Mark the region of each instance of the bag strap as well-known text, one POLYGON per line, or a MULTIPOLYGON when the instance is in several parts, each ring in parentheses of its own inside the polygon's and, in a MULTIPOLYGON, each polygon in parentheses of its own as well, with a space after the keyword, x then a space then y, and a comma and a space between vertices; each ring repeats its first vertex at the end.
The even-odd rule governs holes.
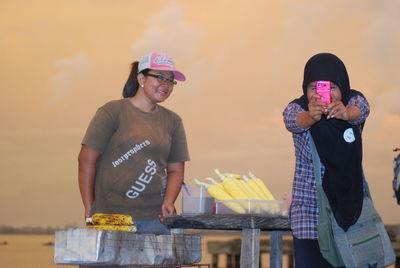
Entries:
POLYGON ((316 178, 316 183, 320 185, 322 184, 321 171, 321 164, 320 160, 315 144, 311 135, 309 131, 308 133, 309 143, 312 157, 314 170, 315 180, 316 178))

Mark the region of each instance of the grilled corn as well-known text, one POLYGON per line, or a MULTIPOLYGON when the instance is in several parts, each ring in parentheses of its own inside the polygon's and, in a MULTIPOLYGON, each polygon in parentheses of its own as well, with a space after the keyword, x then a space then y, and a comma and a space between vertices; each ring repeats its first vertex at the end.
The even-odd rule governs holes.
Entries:
POLYGON ((89 226, 85 226, 90 229, 103 230, 111 230, 128 232, 135 233, 137 230, 136 226, 131 226, 113 225, 87 225, 89 226))
POLYGON ((117 214, 113 214, 95 213, 91 218, 91 224, 96 225, 112 225, 129 226, 133 225, 133 221, 131 216, 127 215, 117 214))

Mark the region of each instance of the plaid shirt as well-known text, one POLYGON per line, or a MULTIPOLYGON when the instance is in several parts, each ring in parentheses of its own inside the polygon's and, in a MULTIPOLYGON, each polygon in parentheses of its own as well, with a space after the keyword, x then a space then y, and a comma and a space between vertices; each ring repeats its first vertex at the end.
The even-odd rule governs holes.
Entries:
MULTIPOLYGON (((294 142, 296 161, 294 179, 292 190, 292 202, 290 207, 289 218, 292 231, 294 236, 299 239, 318 239, 317 229, 318 219, 318 209, 316 197, 316 185, 308 136, 309 128, 302 128, 297 125, 296 120, 297 116, 304 111, 299 104, 290 103, 283 112, 285 126, 292 133, 294 142)), ((357 106, 361 112, 361 117, 356 121, 348 123, 359 126, 361 131, 361 125, 366 119, 369 114, 369 105, 367 101, 364 97, 357 95, 350 99, 347 106, 357 106)), ((321 178, 326 170, 321 162, 321 178)))

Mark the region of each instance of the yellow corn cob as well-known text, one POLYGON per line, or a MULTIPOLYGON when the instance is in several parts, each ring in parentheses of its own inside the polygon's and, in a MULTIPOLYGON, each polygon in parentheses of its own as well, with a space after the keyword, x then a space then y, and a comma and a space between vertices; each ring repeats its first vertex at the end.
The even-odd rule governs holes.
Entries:
POLYGON ((94 225, 112 225, 129 226, 133 225, 133 221, 131 216, 127 215, 117 214, 111 214, 95 213, 91 218, 91 223, 94 225))
POLYGON ((260 213, 261 211, 261 203, 256 201, 257 200, 261 200, 263 199, 259 197, 257 193, 252 190, 247 184, 245 181, 241 180, 238 181, 241 183, 242 187, 246 192, 248 196, 248 197, 251 201, 250 200, 248 204, 249 208, 248 209, 250 213, 260 213))
POLYGON ((276 209, 273 209, 273 211, 271 211, 271 205, 266 203, 267 198, 264 195, 259 188, 259 187, 255 181, 250 179, 246 176, 244 175, 242 178, 245 183, 253 192, 253 199, 257 200, 261 200, 258 202, 257 201, 253 202, 253 203, 256 210, 255 212, 258 213, 262 211, 271 212, 272 212, 276 209))
MULTIPOLYGON (((224 189, 223 187, 218 186, 218 184, 209 184, 201 182, 197 180, 194 180, 195 183, 202 186, 206 187, 208 192, 214 199, 219 200, 234 200, 224 189)), ((241 214, 245 213, 245 211, 243 207, 236 203, 227 202, 223 202, 224 205, 234 211, 241 214)))
POLYGON ((252 189, 249 188, 243 180, 236 180, 238 185, 247 197, 246 199, 257 199, 257 197, 252 190, 252 189))
POLYGON ((88 225, 87 228, 99 230, 112 230, 119 231, 130 232, 135 233, 137 230, 136 226, 132 226, 114 225, 88 225))
POLYGON ((213 185, 218 187, 222 190, 224 190, 223 185, 220 183, 219 183, 212 178, 210 177, 208 177, 204 179, 210 181, 213 185))
POLYGON ((249 172, 249 176, 255 181, 261 190, 267 198, 269 200, 275 200, 275 199, 270 191, 263 181, 263 180, 260 179, 255 177, 251 172, 249 172))
POLYGON ((215 173, 221 178, 222 182, 222 184, 227 193, 228 193, 236 200, 245 200, 249 199, 249 198, 243 190, 241 189, 240 184, 236 179, 231 179, 233 178, 226 177, 220 173, 218 169, 215 169, 215 173))
POLYGON ((231 177, 227 177, 226 174, 224 176, 218 169, 214 169, 215 173, 219 176, 222 181, 222 184, 227 193, 231 195, 234 200, 242 200, 242 202, 238 202, 239 205, 242 206, 247 213, 258 213, 259 211, 258 205, 254 203, 250 203, 249 199, 251 199, 251 194, 247 192, 246 188, 243 185, 241 180, 235 179, 231 177))
POLYGON ((260 190, 258 185, 252 180, 251 180, 249 184, 249 180, 247 176, 241 176, 237 174, 227 173, 224 174, 227 175, 232 178, 237 178, 240 183, 240 186, 242 190, 243 191, 247 194, 248 198, 249 199, 253 200, 251 203, 247 204, 250 206, 245 208, 250 211, 252 213, 260 213, 262 209, 263 210, 269 212, 271 212, 270 205, 263 202, 263 200, 267 200, 264 196, 262 191, 260 190), (261 200, 259 202, 254 200, 259 200, 261 200))
MULTIPOLYGON (((246 199, 251 199, 252 197, 251 191, 244 185, 240 179, 240 175, 231 173, 225 173, 223 174, 219 174, 219 175, 222 181, 223 180, 227 178, 235 183, 237 187, 241 190, 246 197, 246 199)), ((219 172, 217 168, 216 170, 217 174, 219 172)))
POLYGON ((226 173, 224 174, 226 177, 230 177, 236 179, 241 179, 241 175, 233 173, 226 173))
POLYGON ((246 199, 259 199, 257 195, 255 194, 253 190, 249 188, 243 180, 241 180, 241 176, 237 174, 231 173, 225 173, 223 176, 230 178, 235 182, 240 189, 246 195, 246 199))
POLYGON ((264 194, 260 188, 260 187, 256 182, 255 180, 251 179, 250 179, 245 175, 242 177, 244 181, 245 181, 249 188, 251 188, 255 194, 259 197, 260 200, 268 200, 266 195, 264 194))
MULTIPOLYGON (((255 177, 250 171, 249 174, 250 178, 251 177, 253 181, 255 181, 259 188, 263 193, 266 196, 267 200, 271 200, 274 201, 276 200, 268 188, 265 184, 264 181, 259 178, 255 177)), ((267 211, 273 213, 278 212, 279 210, 279 205, 275 204, 271 205, 270 205, 267 211)))

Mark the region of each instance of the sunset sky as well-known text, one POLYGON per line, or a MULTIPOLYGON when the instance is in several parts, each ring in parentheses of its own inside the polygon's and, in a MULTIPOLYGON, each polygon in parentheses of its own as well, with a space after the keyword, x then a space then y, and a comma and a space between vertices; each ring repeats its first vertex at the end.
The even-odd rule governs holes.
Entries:
POLYGON ((0 4, 0 196, 0 224, 20 226, 63 226, 67 224, 83 224, 83 209, 77 183, 77 156, 86 127, 98 107, 111 100, 121 98, 121 90, 128 76, 130 63, 150 51, 162 51, 173 57, 177 66, 187 75, 187 80, 175 86, 173 94, 163 105, 178 113, 184 121, 192 160, 186 166, 186 183, 210 176, 216 178, 213 169, 241 174, 251 171, 263 180, 278 199, 290 194, 294 170, 294 151, 291 134, 283 127, 282 112, 288 102, 302 94, 301 86, 304 65, 311 56, 320 52, 331 52, 340 57, 346 65, 352 88, 362 91, 372 107, 363 132, 364 169, 376 206, 386 224, 400 223, 400 208, 393 197, 392 187, 394 148, 400 146, 400 87, 397 81, 400 68, 400 2, 396 0, 340 0, 336 1, 296 0, 273 1, 257 0, 185 0, 177 1, 155 0, 151 1, 119 0, 114 1, 96 0, 38 0, 34 1, 2 0, 0 4))

